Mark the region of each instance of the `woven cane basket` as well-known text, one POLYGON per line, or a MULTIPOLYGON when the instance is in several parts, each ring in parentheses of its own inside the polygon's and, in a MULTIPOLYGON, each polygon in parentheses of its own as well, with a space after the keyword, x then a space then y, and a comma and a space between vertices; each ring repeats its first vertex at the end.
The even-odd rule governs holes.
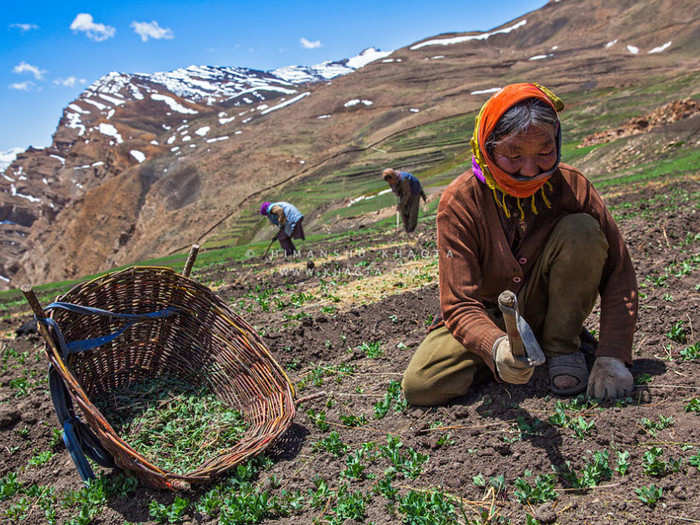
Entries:
MULTIPOLYGON (((148 486, 175 490, 188 488, 192 484, 206 483, 246 459, 263 451, 290 426, 295 414, 294 391, 289 379, 270 354, 263 341, 245 321, 228 308, 225 302, 206 287, 167 268, 153 267, 134 267, 99 277, 91 281, 77 285, 56 300, 116 312, 141 314, 173 307, 177 313, 166 318, 134 323, 112 341, 84 352, 70 354, 64 361, 59 352, 47 345, 49 360, 59 372, 73 403, 104 449, 111 453, 117 466, 133 474, 148 486), (165 376, 178 378, 193 385, 207 387, 222 401, 240 412, 249 426, 241 440, 232 448, 223 449, 220 455, 184 475, 164 471, 136 451, 115 432, 93 401, 137 382, 165 376)), ((124 327, 124 320, 95 315, 80 315, 64 310, 52 310, 51 315, 67 341, 90 339, 112 333, 124 327)))

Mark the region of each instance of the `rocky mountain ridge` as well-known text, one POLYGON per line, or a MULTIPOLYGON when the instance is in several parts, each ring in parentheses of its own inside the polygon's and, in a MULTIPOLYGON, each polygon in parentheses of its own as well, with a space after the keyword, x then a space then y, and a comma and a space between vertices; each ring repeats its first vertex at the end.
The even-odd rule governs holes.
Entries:
MULTIPOLYGON (((488 95, 509 82, 535 79, 563 94, 610 87, 623 88, 651 75, 663 77, 698 69, 700 6, 688 0, 661 0, 606 2, 599 0, 566 0, 552 3, 489 31, 436 35, 383 56, 374 49, 367 52, 374 59, 354 68, 351 60, 327 64, 321 71, 298 67, 267 73, 231 67, 192 67, 174 71, 166 77, 112 73, 91 86, 66 108, 49 147, 21 152, 0 178, 0 286, 9 287, 25 280, 35 283, 77 276, 144 258, 162 256, 213 231, 224 219, 235 220, 246 198, 287 181, 338 173, 352 164, 357 152, 373 147, 396 133, 477 109, 488 95), (345 67, 351 74, 334 75, 345 67)), ((308 229, 316 227, 311 216, 308 229)))

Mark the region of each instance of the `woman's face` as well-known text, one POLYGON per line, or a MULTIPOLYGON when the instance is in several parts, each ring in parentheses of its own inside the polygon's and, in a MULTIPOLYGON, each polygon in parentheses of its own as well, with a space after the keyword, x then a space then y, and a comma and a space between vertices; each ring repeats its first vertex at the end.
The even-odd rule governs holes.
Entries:
POLYGON ((512 175, 524 177, 534 177, 553 168, 557 160, 556 128, 552 126, 545 126, 531 127, 524 131, 510 135, 500 141, 493 149, 493 159, 501 169, 512 175))

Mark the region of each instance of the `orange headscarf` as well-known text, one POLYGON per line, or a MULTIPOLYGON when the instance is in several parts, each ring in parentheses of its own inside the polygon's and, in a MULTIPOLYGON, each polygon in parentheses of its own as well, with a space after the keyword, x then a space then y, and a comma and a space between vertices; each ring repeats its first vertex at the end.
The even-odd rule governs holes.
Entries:
POLYGON ((485 146, 486 141, 500 119, 506 111, 516 104, 526 99, 535 98, 544 102, 558 112, 564 108, 563 102, 547 88, 534 83, 518 83, 508 85, 488 99, 481 109, 475 123, 475 128, 471 142, 475 168, 479 167, 486 183, 493 191, 497 190, 504 194, 520 199, 532 196, 545 185, 551 175, 530 180, 518 180, 500 168, 487 152, 485 146))

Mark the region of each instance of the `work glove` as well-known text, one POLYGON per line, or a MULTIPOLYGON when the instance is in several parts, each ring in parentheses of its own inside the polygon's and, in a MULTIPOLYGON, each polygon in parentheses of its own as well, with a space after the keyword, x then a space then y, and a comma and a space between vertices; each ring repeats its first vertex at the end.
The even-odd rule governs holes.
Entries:
POLYGON ((500 378, 507 383, 516 384, 524 384, 528 383, 534 372, 534 367, 530 367, 516 359, 512 353, 510 343, 506 335, 496 340, 493 347, 493 356, 497 372, 500 378))
POLYGON ((600 399, 612 399, 626 397, 632 394, 634 387, 633 376, 622 360, 612 357, 598 357, 595 361, 589 377, 587 391, 588 397, 600 399))

